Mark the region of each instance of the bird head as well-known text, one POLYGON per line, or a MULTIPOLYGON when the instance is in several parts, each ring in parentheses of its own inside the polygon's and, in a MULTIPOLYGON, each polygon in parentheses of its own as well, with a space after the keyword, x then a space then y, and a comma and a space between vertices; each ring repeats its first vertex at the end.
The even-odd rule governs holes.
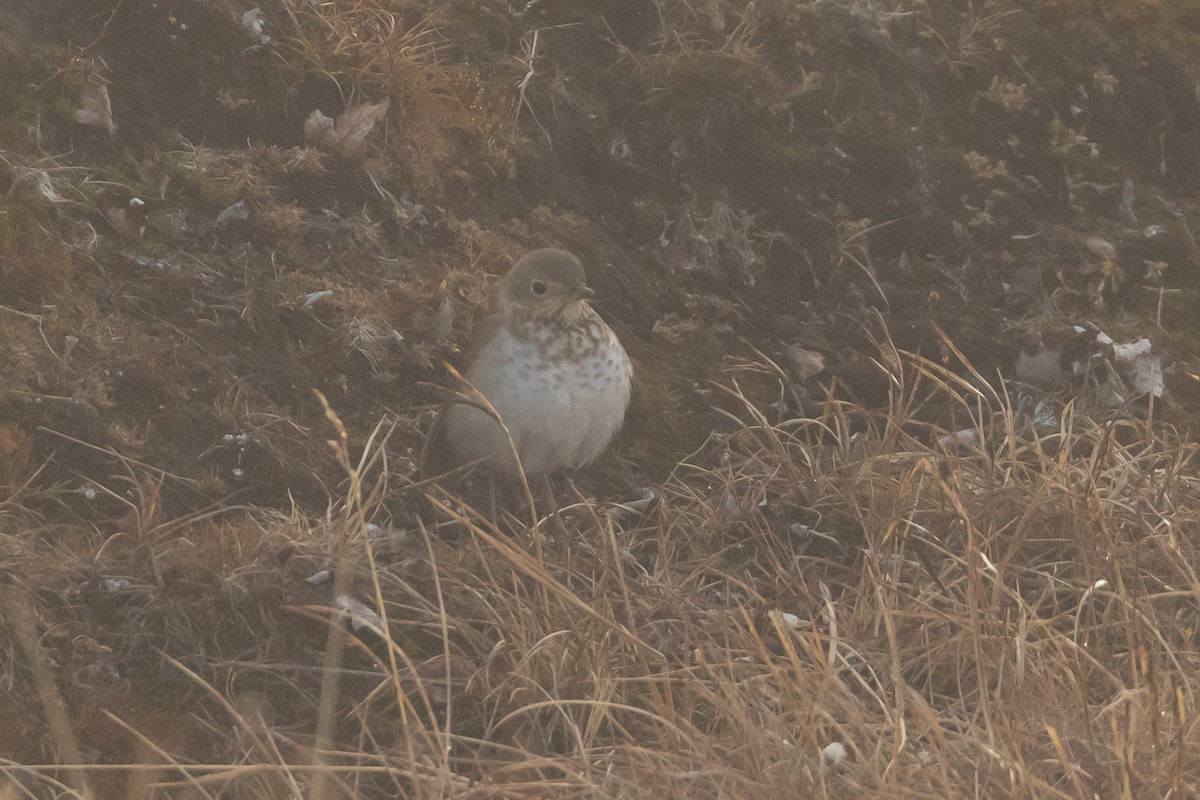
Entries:
POLYGON ((586 284, 584 269, 578 260, 571 254, 559 249, 547 248, 533 251, 523 256, 500 282, 499 300, 502 310, 539 318, 556 317, 575 318, 587 308, 587 300, 595 294, 586 284))

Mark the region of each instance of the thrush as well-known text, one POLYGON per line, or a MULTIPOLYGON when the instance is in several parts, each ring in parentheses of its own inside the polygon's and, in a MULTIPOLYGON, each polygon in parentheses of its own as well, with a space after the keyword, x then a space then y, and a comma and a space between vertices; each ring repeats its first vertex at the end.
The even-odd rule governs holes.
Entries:
POLYGON ((421 473, 429 477, 478 460, 503 473, 515 474, 518 468, 513 449, 526 475, 542 475, 587 464, 603 452, 622 425, 630 399, 632 364, 615 334, 588 303, 594 292, 586 285, 584 268, 571 253, 551 248, 526 253, 500 281, 496 311, 481 324, 467 353, 464 376, 503 421, 504 427, 467 390, 439 409, 422 454, 421 473))

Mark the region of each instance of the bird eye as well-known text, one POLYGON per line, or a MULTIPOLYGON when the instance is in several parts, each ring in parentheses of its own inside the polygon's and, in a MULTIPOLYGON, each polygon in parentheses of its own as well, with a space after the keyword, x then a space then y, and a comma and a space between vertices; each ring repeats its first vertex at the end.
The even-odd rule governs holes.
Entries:
POLYGON ((531 288, 534 294, 539 295, 544 295, 547 290, 547 286, 541 281, 535 279, 532 283, 531 288))

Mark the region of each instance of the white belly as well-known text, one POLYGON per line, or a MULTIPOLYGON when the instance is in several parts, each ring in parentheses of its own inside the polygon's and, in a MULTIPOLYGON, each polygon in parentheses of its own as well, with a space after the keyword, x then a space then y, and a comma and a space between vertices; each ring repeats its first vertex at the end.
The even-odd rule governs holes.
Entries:
MULTIPOLYGON (((613 346, 598 349, 594 354, 571 360, 546 358, 536 344, 516 338, 502 326, 478 355, 466 378, 488 399, 507 426, 527 474, 544 474, 562 467, 578 467, 598 457, 622 425, 630 397, 632 366, 614 334, 606 329, 613 346)), ((447 410, 447 434, 450 446, 465 460, 487 458, 509 470, 513 467, 509 440, 493 419, 477 408, 459 405, 447 410)))

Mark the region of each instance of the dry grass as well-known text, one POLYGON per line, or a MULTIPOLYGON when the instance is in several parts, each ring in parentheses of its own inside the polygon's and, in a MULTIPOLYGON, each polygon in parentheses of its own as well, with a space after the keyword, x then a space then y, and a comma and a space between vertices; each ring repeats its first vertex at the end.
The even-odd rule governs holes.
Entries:
MULTIPOLYGON (((659 0, 600 6, 543 3, 263 2, 258 33, 213 0, 195 0, 132 14, 133 2, 59 13, 66 33, 36 49, 0 32, 0 103, 0 130, 15 132, 0 167, 0 798, 731 798, 1191 797, 1200 794, 1197 731, 1200 474, 1186 408, 1195 334, 1190 196, 1158 187, 1162 157, 1143 172, 1138 99, 1143 73, 1080 38, 1067 76, 1038 59, 1048 36, 1025 9, 978 2, 959 12, 923 2, 659 0), (546 243, 576 249, 638 367, 637 403, 617 459, 541 488, 416 482, 413 469, 437 381, 516 253, 546 243), (1179 402, 1142 420, 1105 412, 1085 394, 1060 401, 1054 425, 1033 424, 1028 397, 990 377, 1009 332, 1055 287, 1096 287, 1086 241, 1105 236, 1129 276, 1151 255, 1180 303, 1154 309, 1105 274, 1109 320, 1140 334, 1154 319, 1182 365, 1170 382, 1179 402), (302 134, 314 108, 335 119, 351 105, 382 115, 353 150, 322 151, 302 134), (121 237, 100 206, 102 192, 138 188, 154 205, 144 238, 121 237), (116 128, 80 127, 72 71, 108 81, 116 128), (790 346, 828 363, 823 385, 799 380, 771 359, 790 346), (144 153, 164 153, 164 183, 140 176, 144 153), (1136 178, 1129 229, 1114 195, 1136 178), (1075 90, 1100 74, 1114 96, 1075 90)), ((26 25, 35 3, 0 19, 26 25)))
MULTIPOLYGON (((46 560, 53 533, 28 514, 6 515, 9 586, 4 617, 28 671, 62 764, 88 762, 58 692, 78 692, 80 682, 145 681, 186 694, 187 744, 158 740, 116 705, 101 710, 141 764, 85 763, 78 769, 10 763, 8 777, 36 797, 64 785, 83 797, 124 785, 130 797, 811 797, 1081 797, 1188 796, 1200 773, 1194 756, 1197 494, 1195 447, 1161 422, 1095 421, 1065 410, 1060 430, 1038 436, 1004 398, 920 359, 885 348, 882 357, 896 391, 888 413, 871 413, 830 399, 819 418, 769 418, 728 379, 723 388, 742 410, 660 486, 657 506, 640 512, 557 488, 562 507, 527 523, 519 501, 501 499, 499 519, 434 485, 413 485, 390 469, 389 427, 378 428, 355 459, 334 416, 332 443, 347 475, 340 504, 323 521, 232 509, 140 530, 128 550, 92 537, 46 560), (71 610, 125 630, 127 652, 78 662, 69 677, 45 661, 51 640, 69 635, 71 610), (977 411, 983 446, 953 455, 925 444, 938 433, 914 422, 914 409, 935 394, 977 411), (396 495, 425 498, 425 522, 405 529, 386 521, 386 501, 396 495), (327 608, 343 593, 370 607, 351 630, 327 608), (44 590, 75 585, 99 562, 107 573, 65 605, 44 590), (29 621, 48 615, 66 629, 39 641, 29 621), (158 663, 153 680, 127 672, 134 653, 158 663), (849 754, 831 765, 820 753, 835 741, 849 754), (335 571, 323 588, 302 580, 324 567, 335 571), (120 562, 128 584, 104 587, 120 562)), ((17 491, 4 508, 29 508, 37 498, 17 491)), ((744 364, 737 370, 771 374, 772 364, 744 364)))
POLYGON ((518 100, 515 82, 502 89, 483 86, 474 68, 446 57, 453 44, 441 33, 443 11, 433 4, 400 4, 374 1, 343 4, 277 4, 271 17, 283 32, 280 53, 290 72, 313 85, 314 94, 332 115, 350 103, 391 101, 386 139, 387 160, 373 165, 414 191, 434 196, 464 190, 491 177, 511 177, 512 166, 505 144, 512 131, 512 110, 518 100))

